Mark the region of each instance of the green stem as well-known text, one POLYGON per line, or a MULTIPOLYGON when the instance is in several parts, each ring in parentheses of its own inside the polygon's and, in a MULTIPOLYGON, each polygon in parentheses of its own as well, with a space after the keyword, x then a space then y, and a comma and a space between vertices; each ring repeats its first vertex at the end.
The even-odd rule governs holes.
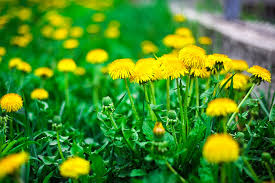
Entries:
POLYGON ((196 113, 196 117, 198 117, 200 103, 199 102, 200 98, 199 91, 199 86, 198 77, 196 77, 195 80, 196 94, 196 108, 197 106, 196 113))
POLYGON ((176 79, 177 87, 177 92, 178 98, 180 109, 180 118, 182 130, 182 136, 181 140, 183 139, 185 143, 186 137, 186 124, 184 120, 184 113, 183 108, 182 97, 180 91, 180 86, 179 82, 180 82, 178 78, 176 79))
POLYGON ((258 178, 258 177, 253 169, 251 165, 246 159, 244 156, 243 158, 242 158, 245 164, 253 177, 255 182, 259 183, 260 181, 258 178))
POLYGON ((184 102, 184 119, 186 126, 186 137, 188 136, 189 128, 188 116, 187 112, 188 106, 188 101, 189 89, 190 79, 190 75, 188 75, 187 78, 186 84, 186 88, 184 102))
POLYGON ((268 163, 266 162, 264 163, 269 175, 271 179, 271 182, 274 183, 274 177, 271 169, 268 163))
MULTIPOLYGON (((229 126, 235 117, 243 103, 245 102, 248 97, 249 96, 256 85, 257 84, 253 84, 250 89, 246 95, 243 99, 238 106, 236 111, 232 114, 228 122, 227 121, 227 126, 229 126)), ((234 125, 235 127, 237 125, 237 121, 234 125)))
POLYGON ((173 124, 172 127, 172 131, 175 142, 177 148, 178 145, 176 133, 174 126, 173 124))
POLYGON ((151 118, 151 120, 155 122, 156 121, 157 121, 156 117, 152 109, 151 108, 149 99, 148 94, 147 88, 145 84, 143 84, 145 96, 145 98, 148 108, 151 118))
POLYGON ((156 105, 155 91, 154 86, 152 82, 153 81, 149 81, 151 96, 151 100, 154 105, 156 105))
POLYGON ((142 127, 142 121, 140 119, 136 109, 134 103, 130 90, 126 79, 124 79, 126 88, 128 95, 128 96, 130 100, 131 106, 136 119, 139 124, 138 123, 140 130, 142 127))
POLYGON ((10 119, 10 127, 9 131, 10 129, 10 135, 12 139, 14 136, 13 123, 13 117, 11 114, 10 119))
POLYGON ((170 110, 170 76, 166 81, 166 100, 167 114, 170 110))
POLYGON ((226 183, 226 165, 227 164, 223 163, 221 169, 221 183, 226 183))
POLYGON ((109 117, 111 122, 113 126, 117 131, 118 127, 112 115, 113 114, 109 114, 109 117))
POLYGON ((58 129, 56 132, 57 138, 58 150, 61 157, 64 162, 65 160, 65 159, 61 148, 59 134, 58 129))
POLYGON ((193 92, 194 79, 190 79, 191 82, 190 83, 188 94, 188 100, 187 105, 188 107, 191 101, 191 96, 193 92))
POLYGON ((68 108, 69 104, 69 82, 68 73, 65 73, 65 79, 64 77, 65 87, 65 97, 66 105, 68 108))
POLYGON ((166 165, 170 171, 178 177, 182 183, 187 183, 187 181, 180 175, 178 173, 170 164, 166 159, 166 165))
POLYGON ((78 180, 73 178, 73 180, 72 178, 73 183, 78 183, 78 180))

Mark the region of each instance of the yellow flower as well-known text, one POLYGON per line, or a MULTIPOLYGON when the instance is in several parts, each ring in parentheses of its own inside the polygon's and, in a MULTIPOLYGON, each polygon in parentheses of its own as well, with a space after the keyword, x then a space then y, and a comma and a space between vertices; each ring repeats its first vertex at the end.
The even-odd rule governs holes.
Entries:
POLYGON ((17 69, 23 72, 30 73, 32 69, 31 65, 26 62, 23 61, 21 62, 17 65, 17 69))
POLYGON ((108 60, 109 57, 108 54, 105 50, 101 49, 96 49, 89 51, 87 55, 86 54, 86 58, 87 62, 94 64, 98 63, 102 63, 108 60))
POLYGON ((25 24, 23 25, 21 25, 18 29, 18 33, 21 34, 26 34, 30 32, 30 28, 29 25, 25 24))
POLYGON ((155 60, 154 58, 146 58, 138 60, 135 66, 133 74, 131 78, 131 81, 137 83, 141 84, 142 83, 154 80, 159 79, 159 75, 157 75, 161 72, 160 68, 160 64, 159 67, 159 72, 157 72, 157 68, 158 66, 157 64, 161 63, 160 62, 155 60))
POLYGON ((102 13, 96 13, 92 16, 92 20, 95 22, 103 22, 105 20, 106 16, 102 13))
POLYGON ((127 59, 118 59, 114 61, 110 64, 108 66, 108 70, 109 74, 112 78, 113 79, 123 79, 130 78, 132 75, 134 71, 135 66, 134 62, 130 59, 126 58, 127 59))
POLYGON ((77 67, 75 71, 74 72, 75 75, 81 76, 85 74, 86 72, 85 68, 81 67, 77 67))
POLYGON ((38 89, 33 90, 31 94, 31 98, 34 99, 43 100, 48 99, 49 95, 47 91, 45 89, 41 88, 36 88, 38 89))
POLYGON ((231 69, 231 70, 240 72, 243 71, 247 71, 247 70, 249 67, 246 61, 244 60, 232 60, 231 69))
POLYGON ((54 28, 52 26, 48 25, 44 26, 41 30, 42 35, 47 38, 53 37, 52 36, 54 32, 54 28))
POLYGON ((18 9, 17 13, 17 17, 22 20, 24 21, 25 20, 29 20, 31 18, 32 12, 30 8, 21 8, 19 9, 18 9))
POLYGON ((165 133, 165 130, 161 122, 156 122, 153 129, 153 132, 156 137, 163 137, 165 133))
POLYGON ((262 81, 266 81, 270 83, 271 81, 271 73, 266 69, 257 65, 255 65, 251 67, 247 70, 247 72, 253 74, 251 75, 257 79, 260 79, 262 81))
POLYGON ((100 30, 100 26, 96 24, 92 24, 87 27, 87 32, 91 34, 95 34, 99 32, 100 30))
POLYGON ((104 74, 108 74, 109 70, 108 72, 108 66, 104 67, 102 67, 100 71, 104 74))
POLYGON ((206 114, 213 117, 216 116, 227 116, 227 115, 235 112, 238 111, 237 104, 232 100, 228 98, 218 98, 209 102, 206 110, 206 114))
POLYGON ((153 43, 150 41, 145 40, 145 42, 144 40, 141 44, 142 52, 145 54, 156 53, 158 50, 157 46, 153 43))
POLYGON ((67 59, 63 59, 59 61, 57 67, 60 72, 74 72, 77 67, 74 60, 73 59, 69 59, 65 58, 67 59))
POLYGON ((185 37, 192 37, 192 33, 190 29, 183 27, 179 27, 181 28, 177 28, 175 32, 176 35, 179 35, 185 37))
POLYGON ((19 95, 15 93, 11 93, 7 94, 3 96, 2 97, 0 101, 2 110, 5 110, 7 112, 16 112, 23 107, 23 101, 20 95, 19 95))
POLYGON ((203 36, 205 37, 199 37, 199 43, 203 45, 211 45, 212 43, 212 39, 209 37, 203 36))
POLYGON ((9 63, 9 67, 10 69, 15 68, 17 68, 20 63, 23 62, 21 58, 14 58, 10 59, 9 63))
POLYGON ((199 47, 194 45, 189 45, 191 46, 187 46, 181 49, 179 53, 179 59, 185 64, 188 69, 195 68, 204 68, 205 66, 206 58, 206 54, 205 50, 199 47))
POLYGON ((185 21, 186 19, 184 15, 180 14, 176 14, 173 18, 175 22, 177 22, 181 23, 185 21))
POLYGON ((11 41, 10 39, 11 44, 16 45, 20 47, 26 47, 32 40, 32 36, 29 32, 28 34, 25 34, 21 36, 16 36, 12 37, 11 41))
POLYGON ((66 28, 60 28, 54 31, 52 37, 53 35, 53 39, 58 40, 63 40, 67 38, 68 34, 68 29, 66 28))
POLYGON ((77 39, 69 39, 63 42, 63 47, 66 49, 73 49, 78 47, 79 45, 79 43, 77 39))
POLYGON ((53 76, 53 72, 52 69, 45 67, 41 67, 37 69, 36 69, 34 74, 39 77, 44 78, 49 78, 53 76))
POLYGON ((82 158, 78 157, 72 157, 64 161, 60 166, 60 173, 63 177, 67 177, 71 178, 78 179, 78 177, 82 175, 86 175, 89 174, 90 168, 90 162, 82 158))
MULTIPOLYGON (((233 88, 239 90, 243 90, 247 88, 248 81, 249 77, 246 75, 239 73, 238 73, 233 76, 233 88)), ((221 88, 226 82, 227 82, 224 88, 230 88, 231 84, 231 78, 228 82, 226 81, 233 75, 231 74, 229 74, 225 77, 226 78, 221 81, 220 86, 221 88)))
POLYGON ((80 38, 83 34, 84 31, 83 30, 81 27, 75 26, 77 27, 72 27, 70 31, 70 36, 74 38, 80 38))
POLYGON ((196 77, 204 78, 208 78, 210 77, 210 73, 209 70, 208 72, 206 68, 191 68, 190 73, 190 75, 192 75, 196 77))
POLYGON ((21 153, 12 154, 5 157, 0 160, 0 179, 5 177, 7 175, 14 173, 16 171, 24 164, 29 160, 29 154, 25 152, 19 152, 21 153))
POLYGON ((120 31, 118 27, 113 26, 109 26, 105 31, 104 34, 106 38, 112 38, 110 39, 118 38, 120 35, 120 31))
POLYGON ((164 55, 158 59, 161 65, 162 74, 164 79, 169 79, 167 78, 171 77, 169 78, 173 80, 173 79, 178 78, 181 76, 183 76, 188 72, 185 66, 182 61, 179 60, 178 57, 172 54, 166 54, 168 55, 164 55))
POLYGON ((215 134, 210 136, 209 136, 206 141, 203 148, 203 156, 208 162, 212 163, 231 162, 235 161, 238 159, 239 155, 239 146, 238 144, 230 135, 226 134, 215 134))
POLYGON ((6 49, 4 47, 0 47, 0 56, 4 56, 6 53, 6 49))
POLYGON ((166 47, 170 47, 178 49, 180 49, 188 45, 191 45, 195 43, 195 41, 193 37, 185 37, 178 35, 167 35, 163 40, 163 42, 166 47))
POLYGON ((213 54, 208 56, 206 64, 206 67, 214 73, 219 72, 224 70, 226 72, 230 70, 232 66, 232 61, 227 55, 221 54, 213 54))

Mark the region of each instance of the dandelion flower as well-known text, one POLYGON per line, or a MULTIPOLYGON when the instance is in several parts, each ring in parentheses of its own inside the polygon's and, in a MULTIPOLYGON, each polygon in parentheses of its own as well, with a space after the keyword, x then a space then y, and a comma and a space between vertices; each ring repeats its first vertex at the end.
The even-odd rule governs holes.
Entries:
POLYGON ((32 69, 31 65, 26 62, 22 62, 24 61, 20 62, 17 66, 17 69, 21 71, 26 73, 30 73, 32 69))
POLYGON ((211 45, 212 43, 212 39, 210 37, 202 36, 204 37, 199 37, 199 43, 202 45, 211 45))
POLYGON ((231 70, 240 72, 244 71, 248 71, 247 70, 249 67, 246 61, 244 60, 232 60, 232 63, 231 70))
POLYGON ((238 144, 230 135, 226 134, 215 134, 208 137, 203 147, 203 156, 208 162, 212 163, 231 162, 235 161, 238 159, 239 155, 239 148, 238 144))
POLYGON ((212 54, 207 57, 206 67, 211 71, 214 73, 218 72, 223 71, 223 70, 228 71, 230 70, 232 65, 232 61, 227 55, 221 54, 212 54))
MULTIPOLYGON (((249 77, 247 75, 239 73, 238 73, 233 76, 233 88, 239 90, 243 90, 247 88, 248 81, 249 77)), ((221 87, 225 84, 224 88, 230 88, 231 84, 231 78, 228 82, 228 80, 232 75, 233 74, 228 74, 220 83, 220 87, 221 87)))
POLYGON ((83 30, 81 27, 75 26, 77 27, 72 27, 70 31, 70 36, 73 38, 80 38, 83 34, 84 31, 83 30))
POLYGON ((20 63, 24 61, 20 58, 13 58, 11 59, 10 59, 9 63, 9 67, 10 69, 15 68, 17 68, 20 63))
POLYGON ((247 70, 247 72, 252 74, 252 76, 261 81, 266 81, 270 83, 271 81, 271 73, 266 69, 257 65, 255 65, 253 66, 247 70))
POLYGON ((63 47, 66 49, 73 49, 78 47, 79 45, 79 43, 77 39, 69 39, 63 42, 63 47))
POLYGON ((72 157, 64 161, 60 166, 60 174, 64 177, 72 178, 77 179, 78 179, 78 177, 82 175, 86 175, 89 174, 90 169, 90 165, 89 161, 86 160, 82 158, 78 157, 72 157))
POLYGON ((210 72, 206 70, 208 69, 205 68, 191 68, 190 73, 190 75, 197 77, 204 78, 209 78, 210 76, 210 72))
POLYGON ((194 45, 189 45, 191 46, 187 46, 181 49, 179 53, 179 59, 184 63, 186 67, 190 69, 193 68, 204 68, 206 60, 206 55, 205 50, 199 47, 194 45))
POLYGON ((175 14, 173 18, 175 22, 181 23, 185 21, 186 19, 184 15, 180 14, 176 14, 176 16, 175 14))
POLYGON ((156 122, 154 128, 153 127, 153 132, 156 137, 163 137, 164 133, 165 135, 165 130, 161 122, 156 122))
POLYGON ((92 16, 92 20, 95 22, 103 22, 105 20, 106 16, 102 13, 96 13, 92 16))
POLYGON ((52 37, 52 36, 54 32, 54 28, 52 26, 48 25, 44 26, 41 30, 41 33, 44 37, 48 38, 52 37))
POLYGON ((192 33, 190 29, 183 27, 179 27, 181 28, 177 28, 175 32, 176 35, 179 35, 185 37, 192 37, 192 33))
POLYGON ((183 76, 187 73, 188 73, 187 69, 183 63, 183 62, 178 59, 179 58, 172 54, 166 54, 168 55, 164 55, 158 59, 161 65, 161 67, 160 65, 162 71, 163 77, 164 79, 168 79, 170 76, 170 79, 180 78, 178 77, 183 76))
POLYGON ((88 26, 86 30, 87 30, 87 32, 91 34, 95 34, 99 32, 100 30, 100 26, 96 24, 92 24, 88 26))
POLYGON ((16 112, 22 108, 23 106, 23 101, 21 96, 15 93, 9 93, 5 95, 0 99, 1 108, 7 112, 16 112))
POLYGON ((226 116, 237 111, 238 109, 237 104, 232 100, 228 98, 218 98, 209 102, 206 110, 206 114, 209 116, 215 117, 216 116, 226 116))
POLYGON ((36 69, 34 74, 39 77, 44 78, 49 78, 53 76, 53 70, 47 67, 41 67, 37 69, 36 69))
POLYGON ((88 62, 93 64, 102 63, 108 60, 109 56, 108 58, 108 54, 105 50, 101 49, 96 49, 89 51, 87 55, 86 56, 87 63, 88 62))
POLYGON ((114 39, 119 37, 120 35, 120 31, 118 27, 113 26, 109 26, 105 31, 104 34, 106 38, 114 39))
POLYGON ((22 35, 29 33, 30 32, 30 28, 29 25, 25 24, 23 25, 21 25, 18 29, 18 33, 20 34, 24 34, 22 35))
POLYGON ((19 152, 21 153, 12 154, 5 157, 0 160, 0 179, 6 176, 6 175, 13 174, 15 172, 24 164, 29 160, 29 154, 25 152, 19 152))
POLYGON ((48 99, 49 95, 47 91, 46 90, 41 88, 36 88, 38 89, 34 89, 31 94, 31 98, 34 99, 43 100, 48 99))
POLYGON ((72 59, 63 59, 59 61, 57 67, 60 72, 71 72, 75 71, 76 67, 77 67, 74 60, 72 59))
POLYGON ((192 37, 185 37, 178 35, 167 35, 163 40, 164 45, 167 47, 171 47, 176 49, 180 49, 188 45, 191 45, 195 43, 195 39, 192 37))
POLYGON ((86 72, 85 68, 81 67, 77 67, 75 71, 74 72, 75 75, 81 76, 85 74, 86 72))
POLYGON ((121 79, 130 78, 132 75, 134 71, 135 66, 134 62, 130 59, 126 59, 128 58, 124 59, 118 59, 112 62, 108 67, 108 71, 112 79, 121 79))
POLYGON ((4 47, 0 47, 0 56, 4 56, 6 53, 6 49, 4 47))
POLYGON ((53 32, 53 36, 52 34, 54 40, 63 40, 67 38, 68 34, 68 29, 66 28, 59 28, 53 32))
POLYGON ((156 45, 150 41, 145 40, 145 42, 144 40, 141 44, 142 51, 144 54, 148 54, 155 53, 159 50, 158 49, 156 45))

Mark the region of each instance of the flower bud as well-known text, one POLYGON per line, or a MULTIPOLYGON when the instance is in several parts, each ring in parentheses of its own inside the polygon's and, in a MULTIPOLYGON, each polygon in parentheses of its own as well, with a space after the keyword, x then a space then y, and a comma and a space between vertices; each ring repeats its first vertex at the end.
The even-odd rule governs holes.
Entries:
POLYGON ((114 110, 114 105, 112 99, 108 96, 107 96, 102 99, 103 111, 106 112, 113 112, 114 110))
POLYGON ((168 113, 168 122, 176 122, 177 120, 177 115, 175 111, 174 110, 170 110, 168 113))
POLYGON ((263 152, 261 156, 263 161, 268 162, 271 160, 271 156, 270 153, 266 152, 263 152))
POLYGON ((154 127, 153 130, 154 135, 159 138, 163 137, 165 133, 165 130, 161 122, 156 122, 154 127))

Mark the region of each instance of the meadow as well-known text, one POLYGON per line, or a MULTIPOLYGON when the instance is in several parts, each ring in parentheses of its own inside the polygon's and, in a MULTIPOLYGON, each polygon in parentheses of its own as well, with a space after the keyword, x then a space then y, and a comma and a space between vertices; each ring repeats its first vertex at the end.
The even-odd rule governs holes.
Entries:
POLYGON ((199 25, 186 19, 183 15, 172 15, 165 0, 157 0, 150 4, 141 4, 137 2, 124 0, 47 0, 43 1, 35 0, 2 0, 0 4, 0 59, 1 63, 0 82, 0 105, 1 109, 0 126, 0 182, 6 183, 15 182, 21 183, 36 182, 42 183, 59 182, 105 182, 162 183, 166 182, 215 183, 274 182, 274 145, 275 141, 274 130, 275 112, 274 101, 275 95, 271 89, 264 91, 257 87, 264 82, 271 83, 270 68, 248 65, 245 60, 237 60, 213 49, 214 42, 200 31, 199 25))

